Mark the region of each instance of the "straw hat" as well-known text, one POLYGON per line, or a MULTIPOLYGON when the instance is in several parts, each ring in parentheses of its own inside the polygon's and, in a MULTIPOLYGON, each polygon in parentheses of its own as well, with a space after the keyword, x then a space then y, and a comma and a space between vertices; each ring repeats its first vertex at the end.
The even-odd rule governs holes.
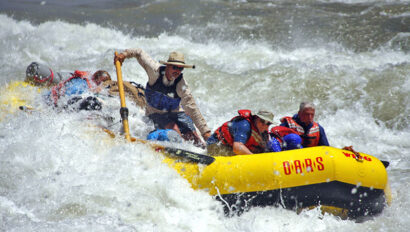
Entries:
POLYGON ((183 53, 174 51, 169 54, 169 57, 167 61, 158 61, 162 64, 169 65, 173 65, 180 66, 186 68, 195 68, 195 65, 191 65, 185 64, 185 61, 183 53))
POLYGON ((255 115, 264 120, 268 122, 273 123, 274 115, 272 112, 264 110, 259 110, 255 115))

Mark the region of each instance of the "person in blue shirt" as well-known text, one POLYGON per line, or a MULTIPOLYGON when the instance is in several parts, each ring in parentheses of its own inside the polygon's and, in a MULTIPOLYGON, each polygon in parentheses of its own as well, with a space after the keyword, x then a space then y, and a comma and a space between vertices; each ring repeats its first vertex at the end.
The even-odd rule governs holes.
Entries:
POLYGON ((227 156, 232 155, 237 155, 261 153, 266 151, 266 143, 268 139, 267 131, 270 124, 272 124, 274 114, 265 110, 261 110, 254 114, 249 110, 238 110, 239 115, 226 122, 213 133, 207 141, 207 150, 209 155, 223 155, 227 156))
POLYGON ((328 142, 324 128, 316 122, 314 121, 315 111, 315 105, 310 102, 301 102, 298 113, 291 117, 282 117, 280 126, 288 127, 292 129, 302 138, 303 144, 302 142, 303 147, 324 146, 329 146, 329 142, 328 142))
MULTIPOLYGON (((326 134, 323 127, 314 121, 315 111, 315 105, 310 102, 302 102, 299 108, 299 112, 292 117, 285 117, 281 119, 281 126, 287 127, 293 129, 302 139, 302 147, 325 146, 329 146, 329 143, 327 139, 326 134)), ((353 152, 357 157, 362 157, 359 153, 353 149, 353 146, 345 146, 341 149, 353 152)))
MULTIPOLYGON (((249 137, 251 128, 251 127, 249 122, 243 119, 244 120, 237 121, 233 121, 230 126, 231 133, 233 136, 234 141, 243 143, 244 145, 249 137)), ((213 134, 207 141, 207 145, 213 144, 219 142, 219 139, 218 139, 216 134, 213 134)))
POLYGON ((109 73, 103 70, 99 70, 90 76, 89 72, 80 71, 76 70, 72 75, 72 76, 54 86, 51 90, 45 97, 48 102, 56 107, 62 106, 64 109, 85 110, 100 110, 102 106, 101 102, 96 98, 95 94, 102 90, 101 83, 112 80, 109 73), (65 97, 63 102, 62 102, 62 97, 65 97), (83 96, 84 94, 88 94, 88 96, 83 96))
MULTIPOLYGON (((31 62, 26 69, 26 77, 25 82, 29 83, 36 86, 48 88, 52 88, 57 85, 64 85, 64 87, 60 86, 61 90, 57 92, 53 98, 50 91, 44 96, 44 100, 50 105, 56 106, 56 103, 63 104, 58 102, 60 96, 73 96, 69 103, 74 103, 81 98, 78 96, 89 91, 90 90, 87 80, 78 77, 83 75, 88 78, 89 74, 88 72, 75 71, 77 72, 77 78, 73 78, 75 73, 65 72, 55 72, 46 64, 38 62, 31 62), (68 79, 72 79, 70 81, 66 82, 68 79)), ((91 84, 95 86, 94 92, 98 92, 103 88, 108 88, 108 95, 119 95, 119 89, 117 81, 108 81, 111 79, 109 73, 103 70, 99 70, 92 75, 91 79, 91 84)), ((136 105, 142 108, 146 108, 146 103, 144 91, 145 91, 143 86, 134 82, 123 81, 124 89, 127 94, 136 105)))

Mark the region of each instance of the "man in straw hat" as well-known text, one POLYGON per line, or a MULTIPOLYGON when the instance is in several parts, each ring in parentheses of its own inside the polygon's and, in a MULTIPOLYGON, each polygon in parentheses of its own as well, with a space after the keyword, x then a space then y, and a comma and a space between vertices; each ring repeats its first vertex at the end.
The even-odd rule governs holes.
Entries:
POLYGON ((204 146, 203 142, 197 133, 194 124, 199 130, 203 138, 206 140, 210 137, 210 131, 205 120, 200 112, 192 95, 187 83, 183 77, 182 71, 186 68, 195 68, 195 65, 189 65, 185 63, 184 55, 180 52, 171 52, 167 61, 162 61, 158 62, 153 60, 146 52, 139 48, 137 49, 128 49, 114 57, 114 62, 119 61, 121 64, 127 58, 135 57, 139 63, 145 70, 148 76, 148 82, 146 86, 145 95, 147 103, 146 110, 146 114, 154 123, 156 129, 173 129, 179 133, 186 140, 193 140, 195 145, 200 146, 204 146))
POLYGON ((249 110, 238 110, 239 115, 226 122, 214 132, 211 137, 207 141, 208 154, 213 155, 237 155, 259 153, 266 151, 266 143, 268 138, 267 131, 270 124, 272 124, 274 116, 271 112, 264 110, 259 110, 255 115, 249 110))

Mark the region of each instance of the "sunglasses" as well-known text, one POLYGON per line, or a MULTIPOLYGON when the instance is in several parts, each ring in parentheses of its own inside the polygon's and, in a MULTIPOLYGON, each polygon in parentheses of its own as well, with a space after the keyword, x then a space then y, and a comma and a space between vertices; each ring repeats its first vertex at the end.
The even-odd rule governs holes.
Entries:
POLYGON ((184 69, 184 67, 181 67, 174 65, 171 67, 175 70, 183 71, 184 69))

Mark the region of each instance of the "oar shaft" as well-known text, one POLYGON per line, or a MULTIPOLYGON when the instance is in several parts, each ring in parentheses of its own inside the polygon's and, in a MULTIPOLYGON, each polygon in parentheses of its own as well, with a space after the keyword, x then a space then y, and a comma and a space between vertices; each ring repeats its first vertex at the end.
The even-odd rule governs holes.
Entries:
MULTIPOLYGON (((124 87, 122 78, 121 63, 118 61, 115 62, 116 69, 118 86, 119 90, 121 105, 120 113, 122 119, 125 136, 128 141, 131 141, 130 132, 129 133, 128 114, 128 108, 126 107, 125 96, 124 87)), ((119 53, 115 52, 115 56, 117 56, 117 54, 119 53)))
MULTIPOLYGON (((121 63, 118 61, 117 60, 115 64, 116 68, 117 80, 119 89, 121 105, 121 107, 126 107, 126 104, 124 94, 124 87, 122 77, 121 63)), ((116 55, 119 53, 115 52, 115 56, 116 55)))

